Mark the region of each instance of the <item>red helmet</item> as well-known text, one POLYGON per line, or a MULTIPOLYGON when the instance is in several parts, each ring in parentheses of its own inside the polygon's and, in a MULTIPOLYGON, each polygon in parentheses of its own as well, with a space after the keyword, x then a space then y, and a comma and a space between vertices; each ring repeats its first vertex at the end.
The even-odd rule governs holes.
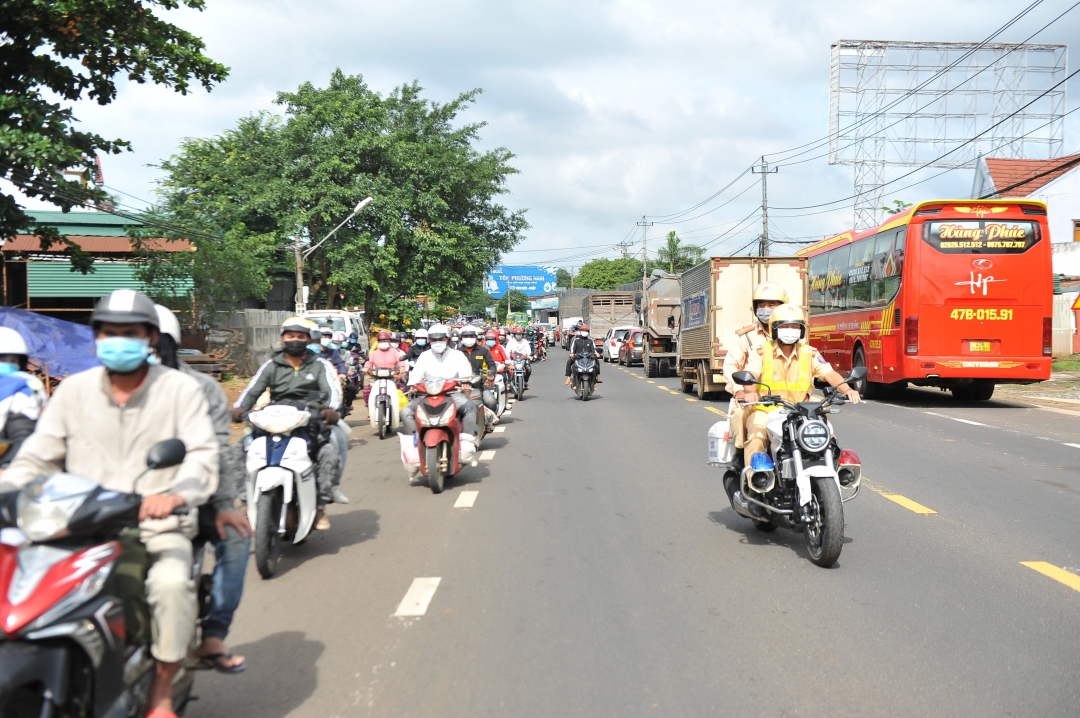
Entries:
POLYGON ((505 328, 503 328, 499 330, 499 337, 503 337, 507 336, 507 332, 505 328))
POLYGON ((581 324, 578 328, 578 332, 583 331, 587 332, 590 331, 590 327, 586 324, 581 324))
POLYGON ((489 330, 484 334, 484 338, 487 339, 496 339, 499 337, 498 336, 495 331, 491 330, 489 330))
POLYGON ((390 340, 391 336, 390 332, 384 331, 380 331, 377 336, 378 341, 390 340))

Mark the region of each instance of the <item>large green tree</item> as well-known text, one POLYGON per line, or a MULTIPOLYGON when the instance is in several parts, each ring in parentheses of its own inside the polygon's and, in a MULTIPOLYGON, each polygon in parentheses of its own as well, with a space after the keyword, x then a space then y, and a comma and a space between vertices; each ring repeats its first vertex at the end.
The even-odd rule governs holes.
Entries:
POLYGON ((565 288, 570 288, 573 282, 573 278, 571 274, 568 270, 562 268, 556 269, 556 282, 557 286, 565 288))
MULTIPOLYGON (((476 149, 482 124, 457 121, 479 91, 467 92, 445 105, 424 99, 417 83, 407 84, 383 96, 367 87, 362 78, 335 71, 324 89, 305 82, 295 92, 279 93, 276 101, 285 108, 285 119, 278 125, 264 118, 244 120, 236 130, 212 140, 186 142, 179 155, 162 164, 167 176, 162 184, 166 213, 188 206, 195 221, 219 225, 218 242, 248 240, 260 247, 280 246, 298 237, 311 248, 351 213, 358 200, 370 195, 375 201, 304 260, 305 284, 311 287, 312 305, 364 304, 369 320, 416 295, 427 295, 432 305, 449 304, 469 295, 488 269, 519 241, 527 226, 523 211, 512 211, 498 203, 508 176, 517 172, 509 163, 513 155, 503 147, 483 152, 476 149), (231 180, 238 172, 248 177, 235 185, 231 180), (226 221, 219 217, 222 207, 231 213, 226 221), (201 157, 204 150, 217 158, 201 157)), ((228 270, 215 257, 213 272, 228 270)), ((220 252, 226 266, 229 253, 220 252)))
POLYGON ((516 312, 521 312, 529 310, 531 306, 531 302, 529 298, 525 293, 518 290, 509 290, 509 303, 506 294, 496 300, 496 313, 497 319, 500 324, 506 324, 508 304, 511 313, 516 312))
MULTIPOLYGON (((116 98, 118 76, 140 83, 153 82, 186 94, 193 80, 208 89, 226 77, 227 68, 205 56, 202 40, 157 16, 154 10, 184 6, 202 11, 205 0, 3 0, 0 4, 0 174, 28 197, 40 198, 65 209, 106 198, 104 191, 67 181, 62 172, 75 167, 92 173, 96 154, 118 153, 130 146, 125 141, 75 129, 76 120, 69 104, 86 98, 106 106, 116 98)), ((33 230, 42 237, 43 247, 55 239, 66 242, 75 264, 85 271, 90 261, 74 242, 58 237, 55 227, 36 227, 13 195, 0 192, 0 239, 33 230)))
POLYGON ((593 260, 584 264, 574 279, 574 288, 589 288, 602 291, 610 291, 621 285, 633 283, 642 279, 642 263, 638 260, 627 257, 626 258, 610 259, 604 258, 593 260))

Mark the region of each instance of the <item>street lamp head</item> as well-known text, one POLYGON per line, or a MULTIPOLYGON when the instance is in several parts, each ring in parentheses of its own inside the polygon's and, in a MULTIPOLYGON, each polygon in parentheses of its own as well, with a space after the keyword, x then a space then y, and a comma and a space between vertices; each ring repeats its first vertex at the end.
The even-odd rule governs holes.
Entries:
POLYGON ((353 212, 354 215, 361 211, 369 204, 373 201, 373 198, 369 196, 358 203, 354 209, 353 212))

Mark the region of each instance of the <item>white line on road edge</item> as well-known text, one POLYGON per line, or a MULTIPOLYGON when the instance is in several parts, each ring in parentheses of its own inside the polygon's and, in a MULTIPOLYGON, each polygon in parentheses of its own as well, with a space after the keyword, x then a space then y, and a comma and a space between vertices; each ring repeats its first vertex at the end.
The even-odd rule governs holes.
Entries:
POLYGON ((507 427, 503 426, 498 426, 493 429, 493 433, 504 433, 507 427))
POLYGON ((398 617, 415 617, 424 615, 441 581, 441 577, 420 577, 414 579, 409 589, 395 611, 392 615, 398 617))
POLYGON ((511 415, 511 410, 508 409, 503 412, 503 416, 507 416, 511 415))
POLYGON ((946 415, 940 414, 933 412, 923 412, 929 415, 936 416, 971 425, 980 426, 989 426, 989 425, 982 423, 946 415))
POLYGON ((479 492, 474 490, 472 491, 467 490, 460 493, 453 507, 456 508, 472 508, 479 492))
POLYGON ((481 452, 478 457, 478 460, 486 461, 494 458, 496 450, 487 450, 481 452))
POLYGON ((1065 446, 1067 446, 1080 449, 1080 444, 1072 443, 1064 443, 1065 446))

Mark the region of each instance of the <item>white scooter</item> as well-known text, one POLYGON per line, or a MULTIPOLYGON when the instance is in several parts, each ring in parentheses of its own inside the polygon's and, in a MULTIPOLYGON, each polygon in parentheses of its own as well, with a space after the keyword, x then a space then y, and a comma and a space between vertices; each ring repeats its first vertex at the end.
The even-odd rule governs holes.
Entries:
POLYGON ((313 410, 299 408, 290 404, 271 404, 263 409, 249 413, 248 420, 265 434, 252 438, 246 454, 248 517, 254 533, 255 565, 263 578, 270 578, 275 572, 283 540, 298 544, 306 539, 313 526, 317 503, 316 466, 309 454, 306 431, 318 431, 313 410))
POLYGON ((505 365, 502 363, 497 363, 497 369, 493 388, 496 394, 496 415, 501 417, 508 405, 508 389, 505 379, 505 365))
POLYGON ((369 419, 372 427, 377 429, 380 439, 384 439, 392 431, 396 431, 400 424, 400 395, 395 380, 397 374, 394 370, 386 368, 376 368, 368 374, 373 376, 375 380, 370 391, 368 402, 369 419))

